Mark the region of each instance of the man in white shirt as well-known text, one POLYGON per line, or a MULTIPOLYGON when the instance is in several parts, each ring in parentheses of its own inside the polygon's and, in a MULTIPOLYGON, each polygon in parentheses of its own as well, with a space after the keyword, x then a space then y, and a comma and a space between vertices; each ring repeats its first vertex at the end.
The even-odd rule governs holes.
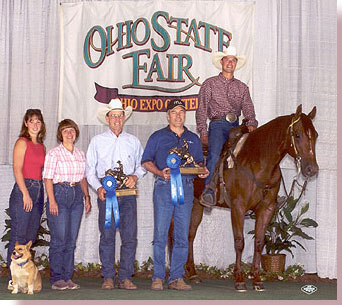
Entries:
MULTIPOLYGON (((93 137, 89 145, 87 153, 86 172, 88 183, 97 191, 98 197, 100 240, 99 251, 102 268, 101 273, 104 278, 102 289, 114 289, 115 271, 114 267, 115 259, 115 235, 116 231, 113 213, 111 214, 110 228, 105 228, 106 208, 106 191, 101 183, 101 179, 105 176, 105 172, 109 169, 113 169, 118 167, 118 161, 121 161, 124 173, 128 178, 125 183, 126 188, 134 188, 138 179, 142 177, 146 174, 146 170, 141 166, 141 158, 143 153, 143 149, 139 139, 123 130, 123 126, 126 119, 131 115, 132 109, 130 106, 125 109, 123 109, 120 99, 112 99, 109 104, 98 109, 97 116, 100 121, 108 125, 109 129, 105 132, 93 137)), ((119 227, 121 239, 120 264, 118 275, 119 284, 118 288, 131 290, 137 288, 132 281, 132 276, 134 272, 134 264, 137 242, 137 204, 135 195, 123 196, 117 198, 119 207, 120 223, 119 227)))

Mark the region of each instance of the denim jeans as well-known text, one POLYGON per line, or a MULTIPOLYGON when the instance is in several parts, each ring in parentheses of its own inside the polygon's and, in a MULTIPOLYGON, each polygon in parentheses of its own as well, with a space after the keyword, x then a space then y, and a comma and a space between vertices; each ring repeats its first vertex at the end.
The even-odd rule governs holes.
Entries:
POLYGON ((173 240, 174 239, 171 257, 170 271, 168 281, 170 283, 182 277, 185 271, 184 266, 187 260, 188 252, 188 237, 191 214, 193 203, 193 179, 183 176, 182 181, 184 193, 184 204, 175 206, 172 204, 171 197, 171 187, 170 182, 158 177, 155 181, 154 186, 153 198, 154 208, 154 239, 153 243, 154 265, 154 272, 152 280, 158 279, 165 280, 165 249, 168 238, 168 233, 171 220, 173 216, 174 224, 173 240))
POLYGON ((215 169, 215 167, 218 161, 223 147, 229 135, 230 128, 240 125, 238 120, 232 123, 225 120, 220 121, 211 121, 209 125, 209 132, 208 155, 206 165, 210 172, 209 176, 205 180, 205 185, 209 184, 210 180, 215 169))
MULTIPOLYGON (((31 240, 33 244, 36 239, 38 230, 39 228, 44 205, 44 189, 42 180, 24 179, 28 191, 32 200, 33 204, 32 210, 29 212, 25 211, 23 207, 23 195, 16 182, 10 195, 9 206, 9 213, 11 221, 11 231, 7 255, 7 260, 8 266, 10 266, 12 253, 17 240, 21 244, 25 244, 31 240)), ((11 279, 10 268, 9 270, 9 279, 11 279)))
MULTIPOLYGON (((120 258, 120 266, 118 272, 118 278, 119 282, 123 281, 127 279, 131 280, 134 273, 134 264, 137 245, 137 207, 136 196, 125 196, 117 197, 119 208, 120 223, 119 230, 121 239, 120 258)), ((112 210, 111 223, 110 228, 105 228, 105 223, 106 201, 102 201, 98 199, 99 216, 98 221, 100 233, 99 254, 102 267, 101 269, 101 273, 104 279, 111 279, 115 280, 116 271, 114 267, 115 261, 115 248, 116 232, 113 213, 112 210)))
POLYGON ((49 200, 47 206, 47 212, 48 225, 50 232, 50 246, 49 251, 50 273, 50 282, 53 283, 59 280, 64 280, 66 281, 72 278, 74 267, 74 253, 76 246, 76 242, 79 229, 84 208, 82 191, 80 185, 73 187, 61 184, 54 184, 53 187, 54 194, 58 207, 58 215, 51 215, 49 211, 49 200))

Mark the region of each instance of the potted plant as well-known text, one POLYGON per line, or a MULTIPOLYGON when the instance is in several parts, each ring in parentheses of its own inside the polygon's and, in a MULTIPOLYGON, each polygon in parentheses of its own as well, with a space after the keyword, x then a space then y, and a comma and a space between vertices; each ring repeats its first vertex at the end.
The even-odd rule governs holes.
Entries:
MULTIPOLYGON (((44 227, 43 223, 47 222, 47 218, 42 217, 40 226, 39 227, 36 240, 32 245, 31 249, 33 260, 35 257, 35 250, 32 250, 36 247, 43 246, 49 246, 50 242, 46 240, 46 236, 44 235, 50 235, 50 233, 48 229, 44 227)), ((5 220, 5 227, 3 236, 0 239, 3 242, 7 242, 5 245, 5 249, 7 249, 9 245, 9 241, 11 232, 11 222, 10 218, 9 218, 5 220)), ((9 208, 6 208, 5 211, 6 215, 10 216, 9 215, 9 208)), ((45 205, 46 207, 46 202, 45 205)))
MULTIPOLYGON (((300 198, 294 198, 293 196, 281 197, 278 196, 278 203, 273 217, 267 227, 265 235, 265 248, 266 254, 262 255, 261 262, 262 268, 266 271, 277 272, 283 272, 284 270, 286 254, 280 252, 287 251, 294 257, 292 250, 292 248, 300 247, 306 251, 305 247, 298 241, 297 237, 308 240, 314 239, 302 230, 303 228, 316 227, 318 226, 317 222, 312 219, 305 216, 309 208, 309 203, 305 202, 296 209, 297 204, 300 198)), ((249 232, 249 234, 254 234, 255 230, 249 232)))

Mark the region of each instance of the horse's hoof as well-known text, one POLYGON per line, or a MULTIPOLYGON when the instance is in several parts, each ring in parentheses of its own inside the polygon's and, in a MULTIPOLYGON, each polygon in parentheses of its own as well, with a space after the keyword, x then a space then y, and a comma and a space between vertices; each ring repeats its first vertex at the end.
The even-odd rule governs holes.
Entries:
POLYGON ((253 283, 253 289, 256 291, 263 291, 265 290, 264 286, 262 282, 255 282, 257 283, 253 283))
POLYGON ((197 275, 193 275, 188 278, 191 283, 193 283, 198 284, 202 282, 201 278, 197 275))
POLYGON ((247 290, 247 288, 245 282, 239 282, 235 283, 235 290, 238 292, 246 292, 247 290))

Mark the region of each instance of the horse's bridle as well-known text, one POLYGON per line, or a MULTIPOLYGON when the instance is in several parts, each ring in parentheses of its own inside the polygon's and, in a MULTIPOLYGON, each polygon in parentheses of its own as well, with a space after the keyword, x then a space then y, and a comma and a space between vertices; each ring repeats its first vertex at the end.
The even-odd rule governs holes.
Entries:
POLYGON ((297 176, 299 176, 301 169, 301 157, 298 153, 298 149, 297 149, 294 137, 294 133, 293 128, 294 124, 298 122, 301 118, 301 116, 300 116, 295 120, 293 116, 291 122, 291 123, 288 128, 289 130, 291 143, 291 147, 293 147, 295 153, 295 157, 297 169, 297 176))

